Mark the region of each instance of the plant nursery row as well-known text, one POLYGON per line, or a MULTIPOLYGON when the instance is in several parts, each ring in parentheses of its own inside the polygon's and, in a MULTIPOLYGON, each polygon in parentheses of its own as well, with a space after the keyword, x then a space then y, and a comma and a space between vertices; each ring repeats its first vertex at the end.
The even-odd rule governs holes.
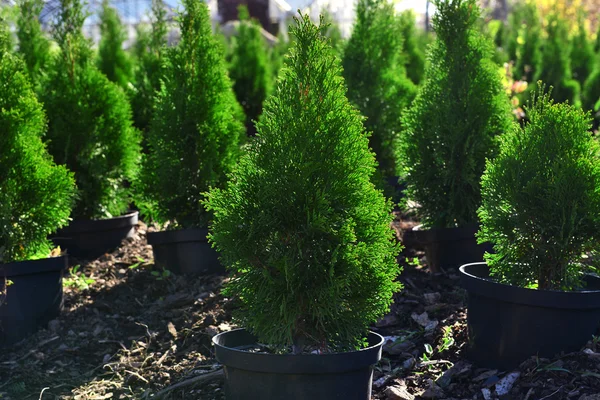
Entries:
POLYGON ((399 12, 387 0, 358 0, 353 30, 347 39, 328 14, 313 22, 302 10, 289 19, 289 34, 269 35, 244 5, 240 6, 234 34, 213 27, 208 6, 200 0, 183 0, 174 20, 161 0, 152 0, 148 23, 137 25, 134 45, 125 49, 126 29, 116 9, 106 0, 100 8, 101 39, 97 45, 84 35, 88 6, 79 0, 59 0, 50 26, 40 23, 44 0, 19 0, 13 11, 0 18, 0 399, 226 399, 230 400, 381 399, 600 399, 600 146, 596 134, 600 93, 600 39, 592 41, 593 18, 582 9, 545 8, 533 1, 515 2, 505 19, 492 20, 475 0, 436 0, 430 27, 422 28, 411 11, 399 12))

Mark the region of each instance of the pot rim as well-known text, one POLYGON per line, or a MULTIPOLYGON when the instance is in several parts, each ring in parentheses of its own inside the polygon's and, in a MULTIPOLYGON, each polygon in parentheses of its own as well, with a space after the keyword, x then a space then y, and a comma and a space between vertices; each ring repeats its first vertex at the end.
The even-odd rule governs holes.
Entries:
POLYGON ((5 278, 45 273, 59 271, 64 271, 67 267, 67 262, 68 256, 64 254, 56 257, 49 257, 40 259, 19 261, 4 264, 0 264, 0 277, 7 277, 5 278))
MULTIPOLYGON (((568 309, 593 309, 600 308, 600 289, 576 291, 543 290, 520 287, 499 282, 479 276, 476 272, 483 270, 483 266, 488 267, 486 262, 479 262, 462 265, 459 269, 463 286, 469 293, 505 302, 540 307, 568 309)), ((593 282, 600 287, 600 278, 592 275, 588 275, 589 281, 593 282)))
POLYGON ((67 225, 57 231, 58 232, 50 237, 53 239, 61 238, 64 236, 69 237, 78 233, 99 232, 115 230, 136 225, 139 219, 139 211, 132 211, 123 215, 110 218, 100 219, 74 219, 67 225))
POLYGON ((368 331, 369 346, 358 350, 337 353, 315 354, 277 354, 255 353, 250 352, 222 344, 228 336, 237 335, 249 340, 250 344, 255 343, 256 339, 245 328, 240 328, 220 333, 211 338, 215 349, 215 355, 218 361, 225 366, 258 372, 281 374, 309 374, 340 373, 364 368, 375 364, 381 357, 382 347, 385 341, 384 336, 372 331, 368 331))
POLYGON ((186 228, 188 229, 166 230, 154 232, 147 232, 147 238, 148 244, 153 245, 162 245, 189 242, 207 242, 208 228, 186 228))

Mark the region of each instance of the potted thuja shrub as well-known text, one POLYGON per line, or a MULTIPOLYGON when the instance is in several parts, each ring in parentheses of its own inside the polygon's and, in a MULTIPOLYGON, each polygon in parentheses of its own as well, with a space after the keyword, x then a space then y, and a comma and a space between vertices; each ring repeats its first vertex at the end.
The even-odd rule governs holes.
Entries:
POLYGON ((42 137, 47 126, 42 106, 37 100, 24 63, 6 50, 6 32, 0 25, 0 139, 0 348, 21 340, 58 315, 62 307, 62 273, 66 266, 66 256, 61 256, 59 251, 53 249, 47 235, 67 223, 75 194, 74 177, 64 167, 55 165, 42 142, 42 137))
POLYGON ((241 138, 245 136, 243 123, 235 117, 239 109, 227 73, 222 47, 211 31, 211 24, 207 7, 204 3, 193 0, 185 0, 185 11, 180 18, 181 42, 175 47, 167 50, 162 87, 154 99, 154 110, 148 134, 148 152, 142 163, 142 171, 136 184, 137 202, 143 211, 159 224, 167 226, 165 231, 148 233, 148 243, 152 245, 156 264, 175 273, 199 273, 224 272, 218 261, 216 253, 207 242, 209 215, 201 201, 209 188, 222 186, 238 158, 241 138))
POLYGON ((591 117, 580 109, 566 104, 555 104, 541 88, 527 110, 530 122, 522 129, 517 125, 501 139, 500 155, 488 162, 482 181, 481 229, 478 235, 479 241, 491 241, 494 245, 495 254, 486 254, 486 262, 461 266, 461 276, 468 295, 469 352, 472 358, 482 365, 491 367, 512 368, 530 356, 551 357, 561 352, 578 351, 600 328, 600 277, 585 274, 594 270, 600 241, 600 147, 590 132, 591 117))
POLYGON ((239 300, 238 322, 245 328, 222 333, 213 338, 217 359, 225 368, 227 398, 231 400, 250 399, 359 399, 370 400, 372 368, 381 356, 382 336, 368 331, 368 325, 386 313, 399 284, 394 280, 400 271, 395 258, 399 250, 390 227, 392 204, 370 182, 377 166, 374 155, 369 149, 362 118, 346 99, 340 63, 325 36, 326 25, 315 26, 307 16, 301 16, 293 33, 296 38, 281 73, 275 93, 266 101, 263 117, 257 125, 258 135, 236 166, 226 189, 211 189, 206 205, 214 214, 210 237, 232 276, 226 292, 239 300))
POLYGON ((393 4, 385 0, 360 0, 357 5, 357 16, 351 36, 345 47, 342 61, 344 77, 348 87, 348 98, 360 111, 362 115, 366 117, 365 124, 366 129, 371 132, 370 145, 375 153, 379 166, 379 173, 375 175, 375 183, 383 187, 396 200, 400 200, 405 185, 398 177, 395 151, 402 127, 401 114, 410 104, 414 98, 417 90, 415 84, 407 77, 403 51, 403 25, 401 19, 395 12, 393 4))
POLYGON ((140 153, 140 134, 132 127, 130 106, 123 91, 96 68, 90 42, 83 36, 82 27, 85 18, 79 0, 61 0, 59 17, 54 30, 54 36, 61 49, 53 60, 47 79, 43 82, 41 99, 45 105, 48 117, 48 149, 56 162, 67 166, 75 175, 78 192, 71 223, 54 235, 53 241, 76 257, 94 258, 118 246, 124 238, 133 235, 138 216, 137 212, 128 212, 130 200, 128 184, 136 175, 140 153))
POLYGON ((399 161, 405 174, 408 187, 408 197, 419 205, 417 211, 422 223, 418 230, 412 230, 411 239, 425 249, 428 265, 434 272, 445 268, 456 269, 466 262, 482 261, 485 247, 477 245, 475 235, 477 228, 477 210, 481 202, 480 179, 485 167, 485 160, 494 156, 497 151, 497 136, 509 129, 512 118, 508 98, 502 86, 499 68, 493 63, 491 44, 477 29, 479 10, 476 0, 439 0, 433 22, 437 37, 429 49, 429 63, 426 69, 424 81, 412 105, 403 116, 404 131, 399 142, 399 161))

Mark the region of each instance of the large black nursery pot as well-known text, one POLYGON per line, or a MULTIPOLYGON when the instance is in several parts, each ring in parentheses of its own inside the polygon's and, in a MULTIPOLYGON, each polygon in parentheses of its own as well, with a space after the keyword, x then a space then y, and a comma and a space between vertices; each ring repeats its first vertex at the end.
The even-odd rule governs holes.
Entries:
POLYGON ((468 357, 481 366, 489 368, 512 369, 531 356, 550 358, 561 352, 571 352, 580 350, 597 331, 600 326, 600 278, 589 275, 585 277, 586 288, 581 291, 566 292, 528 289, 495 282, 489 276, 489 268, 486 263, 474 263, 465 265, 460 268, 462 283, 468 294, 467 313, 469 342, 468 357))
POLYGON ((16 262, 0 265, 0 347, 6 347, 23 339, 33 333, 59 315, 63 306, 63 296, 62 275, 67 265, 67 256, 56 257, 37 260, 16 262))
POLYGON ((369 400, 371 396, 373 366, 380 360, 384 338, 378 334, 370 332, 368 338, 368 347, 361 350, 341 353, 296 355, 288 354, 281 355, 252 352, 243 350, 253 347, 257 342, 256 338, 244 329, 239 329, 216 335, 213 339, 216 359, 224 366, 225 378, 225 391, 227 400, 254 400, 258 399, 281 400, 369 400))
POLYGON ((478 244, 475 235, 479 228, 477 224, 459 227, 447 228, 421 229, 421 226, 415 227, 410 233, 406 232, 405 236, 408 242, 405 246, 413 245, 416 248, 424 250, 429 269, 434 272, 438 272, 442 270, 457 270, 462 265, 470 263, 483 261, 484 252, 492 252, 493 248, 491 244, 478 244))
POLYGON ((138 212, 137 211, 121 216, 107 219, 91 220, 74 220, 67 226, 59 230, 51 239, 55 245, 59 246, 63 249, 67 249, 69 255, 79 258, 86 259, 93 259, 98 257, 117 248, 121 243, 125 239, 133 236, 138 220, 138 212))
POLYGON ((225 274, 226 270, 220 263, 218 259, 218 253, 212 248, 207 239, 208 229, 194 228, 190 229, 156 232, 148 232, 147 237, 148 243, 152 245, 154 257, 154 261, 156 265, 177 274, 188 274, 192 275, 209 274, 225 274))

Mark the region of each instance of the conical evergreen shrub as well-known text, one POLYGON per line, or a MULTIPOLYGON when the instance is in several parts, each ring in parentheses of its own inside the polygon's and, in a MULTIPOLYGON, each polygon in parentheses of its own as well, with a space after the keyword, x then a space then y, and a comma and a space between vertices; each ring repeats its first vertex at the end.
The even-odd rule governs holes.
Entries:
POLYGON ((553 13, 548 16, 547 25, 547 38, 543 43, 541 68, 534 80, 540 80, 553 87, 552 96, 558 102, 563 102, 567 101, 573 104, 579 103, 580 95, 580 86, 576 80, 572 78, 571 62, 569 56, 571 52, 571 46, 568 37, 568 29, 566 21, 556 13, 553 13))
POLYGON ((401 142, 399 158, 407 175, 409 197, 420 204, 419 214, 428 228, 448 228, 477 222, 477 209, 481 202, 480 179, 485 167, 485 160, 494 156, 497 151, 497 136, 509 129, 512 120, 508 99, 502 85, 499 69, 491 60, 492 55, 491 42, 474 28, 480 12, 475 0, 441 0, 436 2, 438 13, 434 16, 433 23, 437 38, 430 47, 424 81, 415 100, 403 118, 405 128, 401 142))
POLYGON ((585 26, 585 20, 583 12, 580 12, 578 16, 577 28, 571 40, 571 52, 570 56, 573 78, 577 80, 582 88, 587 79, 594 69, 596 60, 596 56, 594 52, 592 42, 589 40, 587 30, 585 26))
POLYGON ((20 11, 18 15, 17 24, 18 49, 25 62, 31 81, 35 84, 39 82, 42 74, 44 74, 50 60, 50 43, 43 33, 39 19, 45 4, 43 0, 21 0, 18 5, 20 11))
POLYGON ((596 122, 594 125, 597 127, 600 117, 600 61, 597 58, 594 69, 584 84, 581 97, 582 107, 585 111, 592 111, 592 113, 596 122))
POLYGON ((348 98, 361 112, 366 117, 365 128, 371 132, 370 145, 376 155, 379 166, 384 176, 397 176, 395 149, 401 129, 401 113, 411 102, 416 94, 416 86, 408 79, 404 65, 402 33, 402 25, 399 18, 395 15, 393 5, 385 0, 360 0, 357 5, 357 13, 355 27, 345 49, 342 63, 344 68, 343 72, 348 88, 348 98))
POLYGON ((237 317, 244 326, 258 336, 259 341, 286 352, 293 346, 295 354, 317 347, 325 352, 360 347, 364 342, 369 324, 375 321, 386 312, 399 285, 394 279, 400 271, 395 259, 399 249, 390 230, 391 205, 370 181, 376 167, 374 155, 368 148, 368 140, 359 112, 348 103, 339 61, 325 36, 325 26, 314 26, 307 16, 301 16, 294 31, 296 39, 285 62, 275 93, 266 101, 264 115, 258 125, 259 134, 234 170, 227 188, 211 190, 207 203, 208 209, 214 212, 211 239, 231 272, 227 293, 240 299, 241 308, 237 317))
POLYGON ((147 132, 150 122, 153 110, 153 100, 156 92, 160 90, 160 82, 162 75, 162 70, 163 58, 165 51, 164 47, 167 43, 166 11, 161 0, 152 0, 151 9, 151 22, 149 31, 142 25, 138 25, 138 34, 135 46, 135 51, 137 58, 134 79, 134 86, 130 94, 131 102, 133 113, 134 125, 143 132, 147 132))
POLYGON ((486 259, 492 275, 498 281, 520 286, 557 290, 566 290, 580 287, 581 272, 584 268, 582 255, 598 251, 600 236, 600 165, 600 147, 589 131, 591 120, 588 114, 571 105, 554 103, 542 88, 527 111, 530 121, 522 130, 516 123, 509 132, 501 137, 501 150, 496 158, 489 161, 482 179, 482 190, 483 202, 479 212, 482 224, 478 239, 494 243, 495 254, 487 254, 486 259))
POLYGON ((252 135, 256 132, 253 121, 257 121, 262 112, 263 103, 270 91, 272 81, 268 58, 268 50, 266 42, 262 35, 260 25, 256 20, 251 20, 246 6, 240 6, 238 11, 240 23, 232 53, 232 59, 229 71, 229 75, 233 81, 233 87, 237 100, 243 108, 245 113, 245 122, 248 134, 252 135))
POLYGON ((47 236, 68 222, 75 193, 74 179, 64 166, 56 166, 41 140, 47 126, 42 106, 36 98, 24 64, 20 59, 6 52, 7 33, 0 20, 0 92, 0 264, 49 257, 52 248, 47 236))
POLYGON ((516 49, 516 57, 514 70, 514 78, 519 80, 523 79, 529 83, 541 69, 542 55, 542 28, 541 19, 536 4, 531 1, 525 1, 519 6, 521 9, 520 15, 522 19, 520 24, 514 27, 518 29, 516 49))
POLYGON ((406 10, 400 14, 399 22, 400 24, 401 37, 403 38, 403 49, 404 57, 406 60, 406 74, 415 84, 419 84, 421 81, 424 73, 425 63, 425 54, 424 41, 419 37, 425 34, 419 31, 416 26, 416 17, 413 10, 406 10))
POLYGON ((100 16, 100 27, 101 37, 98 49, 98 57, 97 64, 100 71, 106 75, 110 81, 114 82, 124 89, 127 89, 128 85, 133 79, 133 64, 129 55, 123 49, 123 42, 127 39, 127 34, 121 22, 118 12, 109 4, 108 0, 103 0, 100 16))
POLYGON ((184 0, 185 12, 180 18, 181 40, 177 46, 166 51, 165 60, 164 82, 155 99, 155 108, 148 135, 149 152, 143 163, 142 173, 137 184, 139 201, 146 213, 159 223, 172 222, 171 228, 207 227, 209 216, 200 200, 204 197, 203 193, 211 187, 219 187, 225 184, 226 174, 230 172, 238 159, 240 141, 244 134, 244 126, 235 116, 238 108, 227 73, 222 46, 212 33, 207 5, 195 0, 184 0))
POLYGON ((43 85, 42 100, 45 105, 49 121, 48 134, 48 148, 57 163, 64 165, 74 172, 79 193, 73 217, 86 219, 118 216, 127 210, 130 201, 129 192, 125 187, 126 181, 130 181, 136 176, 140 152, 140 134, 132 127, 130 106, 123 91, 96 68, 89 42, 84 38, 81 30, 84 20, 82 5, 78 0, 61 0, 60 16, 54 31, 54 38, 60 46, 60 52, 54 59, 48 78, 43 85))

